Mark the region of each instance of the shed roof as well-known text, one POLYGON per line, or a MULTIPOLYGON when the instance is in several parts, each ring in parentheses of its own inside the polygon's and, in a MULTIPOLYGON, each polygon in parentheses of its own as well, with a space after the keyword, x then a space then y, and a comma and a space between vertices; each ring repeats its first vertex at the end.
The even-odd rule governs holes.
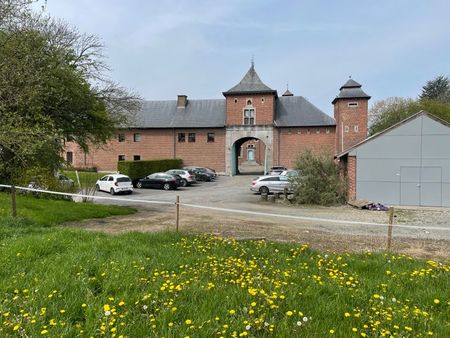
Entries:
POLYGON ((335 156, 336 158, 340 158, 348 154, 352 151, 360 146, 377 138, 385 134, 390 131, 399 127, 410 121, 415 119, 420 116, 427 116, 444 125, 450 127, 449 123, 433 115, 426 111, 422 110, 418 112, 395 124, 386 129, 367 138, 351 147, 340 153, 335 156))

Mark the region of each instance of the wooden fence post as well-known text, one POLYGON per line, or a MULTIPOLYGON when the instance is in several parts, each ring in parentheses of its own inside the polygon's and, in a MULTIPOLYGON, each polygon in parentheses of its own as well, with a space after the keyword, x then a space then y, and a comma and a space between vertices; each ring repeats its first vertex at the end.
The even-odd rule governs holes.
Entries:
POLYGON ((176 200, 176 230, 177 234, 179 230, 179 219, 180 203, 180 199, 179 195, 177 195, 176 200))
POLYGON ((16 196, 16 190, 14 185, 12 185, 11 188, 11 194, 12 212, 12 217, 14 217, 14 219, 17 215, 16 196))
POLYGON ((394 209, 395 208, 391 207, 389 209, 389 217, 388 234, 387 249, 389 250, 391 249, 392 239, 393 222, 394 218, 394 209))

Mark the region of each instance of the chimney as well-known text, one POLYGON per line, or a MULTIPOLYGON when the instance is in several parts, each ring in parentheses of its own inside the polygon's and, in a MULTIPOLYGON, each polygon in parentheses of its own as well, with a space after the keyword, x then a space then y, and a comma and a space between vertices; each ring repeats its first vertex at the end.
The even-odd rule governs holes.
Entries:
POLYGON ((187 96, 185 95, 178 95, 177 98, 177 108, 186 108, 187 102, 187 96))

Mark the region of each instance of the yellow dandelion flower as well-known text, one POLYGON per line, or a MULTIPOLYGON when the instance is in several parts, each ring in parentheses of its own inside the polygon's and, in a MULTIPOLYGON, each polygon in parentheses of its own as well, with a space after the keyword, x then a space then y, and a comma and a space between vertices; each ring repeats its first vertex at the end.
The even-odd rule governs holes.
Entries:
POLYGON ((185 321, 186 326, 187 325, 188 325, 192 324, 192 320, 188 319, 185 321))
POLYGON ((229 310, 229 314, 232 315, 236 314, 235 313, 235 310, 233 309, 231 310, 229 310))
POLYGON ((48 330, 45 329, 41 331, 41 335, 44 335, 48 333, 48 330))
POLYGON ((107 304, 106 303, 103 307, 104 311, 107 312, 105 311, 110 311, 110 306, 107 304))
POLYGON ((20 327, 20 325, 15 325, 13 329, 13 331, 17 331, 20 327))
POLYGON ((440 302, 440 300, 438 299, 434 299, 434 301, 432 301, 436 304, 439 304, 440 302))
POLYGON ((335 332, 335 330, 334 329, 330 329, 329 332, 330 334, 334 334, 335 332))
POLYGON ((293 314, 293 312, 291 311, 287 311, 286 314, 288 316, 292 316, 293 314))
POLYGON ((351 315, 351 314, 347 312, 343 315, 346 317, 350 317, 351 315))

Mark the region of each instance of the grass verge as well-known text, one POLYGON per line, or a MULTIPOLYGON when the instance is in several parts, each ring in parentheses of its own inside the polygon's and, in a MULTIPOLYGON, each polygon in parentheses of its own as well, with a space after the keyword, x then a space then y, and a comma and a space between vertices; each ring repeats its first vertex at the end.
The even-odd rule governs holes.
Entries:
MULTIPOLYGON (((449 317, 450 267, 433 261, 416 260, 403 255, 369 253, 356 255, 314 252, 306 246, 258 241, 254 242, 238 241, 208 236, 191 236, 172 233, 132 233, 116 236, 59 228, 35 228, 31 231, 0 239, 0 335, 71 337, 79 336, 138 337, 327 337, 351 337, 388 336, 401 337, 450 336, 449 317)), ((17 228, 17 224, 4 224, 2 228, 17 228)))
MULTIPOLYGON (((19 217, 27 219, 35 225, 44 226, 56 225, 68 221, 76 221, 89 218, 102 218, 117 215, 128 215, 137 211, 131 208, 109 205, 99 205, 91 203, 75 203, 70 201, 41 199, 23 195, 17 195, 17 213, 19 217)), ((11 214, 11 200, 10 194, 4 193, 0 193, 0 217, 4 218, 11 214)))

